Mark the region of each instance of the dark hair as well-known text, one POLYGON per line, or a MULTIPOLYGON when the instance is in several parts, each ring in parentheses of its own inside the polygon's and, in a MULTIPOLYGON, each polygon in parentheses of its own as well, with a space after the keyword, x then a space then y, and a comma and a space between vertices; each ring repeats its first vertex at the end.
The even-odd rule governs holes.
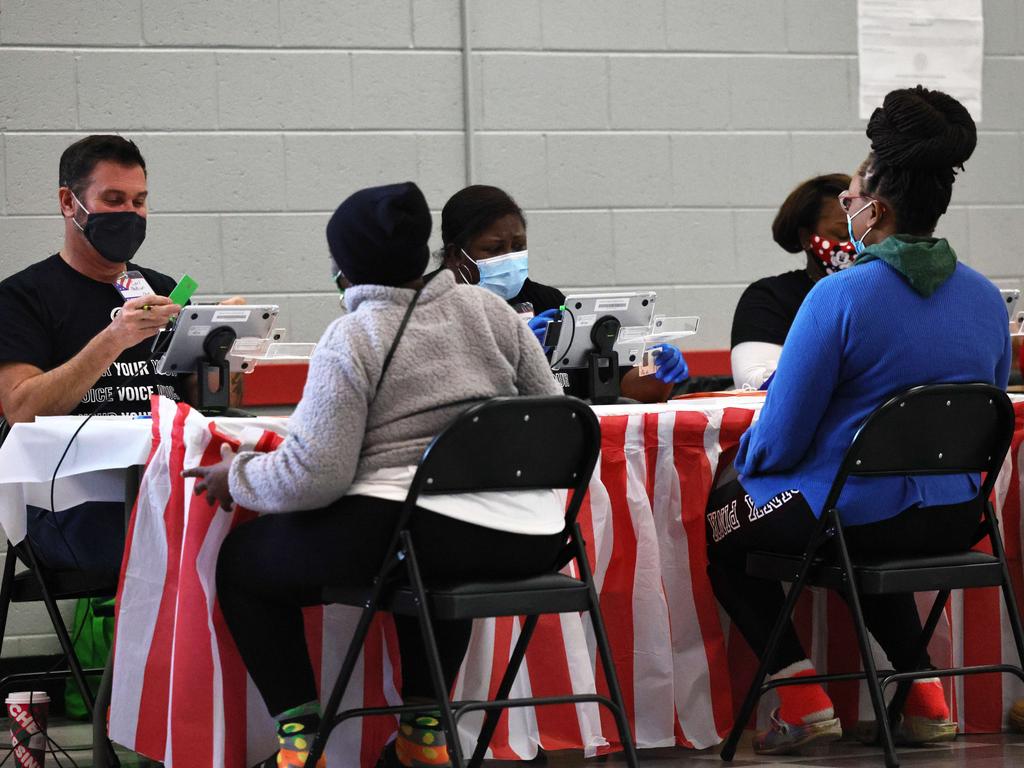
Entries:
POLYGON ((442 242, 446 248, 450 245, 465 247, 467 243, 486 229, 494 222, 510 214, 517 215, 526 227, 526 220, 521 209, 511 196, 499 188, 485 185, 473 185, 460 190, 447 201, 442 210, 441 223, 442 242))
POLYGON ((847 174, 835 173, 813 177, 805 181, 795 188, 787 197, 780 208, 772 224, 772 231, 775 242, 788 252, 797 253, 803 250, 799 230, 804 229, 812 233, 820 217, 823 202, 830 199, 836 199, 841 192, 848 189, 851 179, 847 174))
POLYGON ((871 152, 859 170, 865 194, 881 196, 892 206, 898 232, 914 235, 931 233, 941 215, 947 211, 957 166, 961 169, 974 150, 977 142, 976 126, 966 108, 958 101, 945 93, 929 90, 919 85, 914 88, 895 90, 887 94, 881 107, 876 109, 869 120, 866 133, 871 141, 871 152))
POLYGON ((76 142, 65 149, 61 156, 59 166, 59 186, 69 187, 76 196, 81 196, 96 165, 102 161, 111 161, 125 167, 140 166, 145 174, 146 168, 144 158, 134 142, 117 135, 91 135, 76 142))

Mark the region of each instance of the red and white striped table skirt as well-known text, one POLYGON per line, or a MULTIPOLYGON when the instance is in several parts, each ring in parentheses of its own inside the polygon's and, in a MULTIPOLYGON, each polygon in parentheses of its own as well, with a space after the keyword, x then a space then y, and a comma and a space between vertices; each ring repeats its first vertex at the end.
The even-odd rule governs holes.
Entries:
MULTIPOLYGON (((758 397, 715 397, 659 405, 598 408, 602 430, 602 454, 580 517, 637 746, 714 746, 725 736, 754 667, 754 658, 715 601, 706 574, 704 510, 719 455, 737 441, 760 407, 758 397)), ((221 442, 238 440, 185 406, 162 401, 154 411, 154 445, 133 518, 119 592, 110 737, 169 766, 245 768, 274 751, 273 724, 245 671, 216 604, 214 568, 220 543, 231 528, 253 516, 242 510, 227 515, 188 493, 179 473, 183 466, 217 461, 221 442)), ((491 757, 529 759, 542 749, 578 748, 592 754, 619 748, 612 718, 592 705, 512 709, 493 740, 491 757)), ((604 675, 593 676, 594 645, 588 622, 573 614, 542 618, 513 696, 605 690, 604 675)), ((998 591, 974 590, 955 595, 931 648, 934 662, 977 664, 1015 658, 998 591)), ((798 606, 798 629, 820 671, 846 671, 858 668, 858 656, 847 609, 835 595, 813 591, 798 606)), ((478 621, 456 690, 456 698, 480 698, 493 693, 519 630, 518 619, 478 621)), ((344 705, 397 703, 400 680, 396 642, 390 618, 381 616, 367 642, 344 705)), ((964 732, 1000 731, 1010 702, 1024 691, 1015 680, 984 675, 950 684, 951 704, 964 732)), ((997 502, 1018 594, 1024 594, 1020 490, 1024 403, 1017 403, 1017 433, 997 488, 997 502)), ((332 606, 307 610, 307 636, 313 664, 325 688, 330 688, 358 613, 352 609, 332 606)), ((373 765, 395 722, 375 718, 346 723, 335 732, 328 750, 328 766, 373 765)), ((867 697, 856 683, 840 683, 830 689, 845 725, 871 713, 867 697)), ((462 735, 467 748, 474 740, 480 715, 463 720, 462 735)), ((264 431, 256 449, 272 450, 281 437, 264 431)))

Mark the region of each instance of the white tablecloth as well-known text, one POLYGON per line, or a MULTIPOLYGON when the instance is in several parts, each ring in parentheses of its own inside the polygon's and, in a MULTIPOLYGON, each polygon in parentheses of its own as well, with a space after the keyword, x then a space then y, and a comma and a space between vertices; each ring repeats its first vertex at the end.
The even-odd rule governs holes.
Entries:
MULTIPOLYGON (((19 543, 25 536, 25 504, 49 509, 51 501, 51 480, 59 461, 60 467, 53 485, 54 509, 63 510, 87 501, 124 501, 125 472, 128 467, 146 464, 152 445, 152 423, 150 419, 131 417, 92 417, 67 447, 86 416, 37 417, 36 422, 15 424, 0 449, 0 525, 10 542, 19 543), (60 461, 66 447, 67 455, 60 461)), ((283 435, 287 428, 287 417, 260 417, 256 418, 220 418, 215 422, 229 433, 239 436, 243 443, 253 444, 265 428, 283 435)), ((598 416, 641 414, 651 409, 649 405, 595 406, 598 416)), ((703 400, 671 402, 658 407, 669 410, 698 410, 707 406, 703 400)), ((730 398, 730 403, 738 407, 758 408, 764 396, 730 398)))
MULTIPOLYGON (((59 461, 60 466, 53 488, 54 509, 61 510, 89 501, 124 501, 126 468, 145 464, 152 446, 152 420, 131 417, 93 417, 69 443, 87 416, 38 417, 35 422, 15 424, 0 449, 0 526, 10 541, 18 544, 25 536, 25 504, 50 509, 51 480, 59 461), (67 447, 67 454, 60 460, 67 447)), ((269 418, 217 420, 225 430, 241 436, 260 433, 264 428, 279 431, 285 430, 286 418, 269 418)))

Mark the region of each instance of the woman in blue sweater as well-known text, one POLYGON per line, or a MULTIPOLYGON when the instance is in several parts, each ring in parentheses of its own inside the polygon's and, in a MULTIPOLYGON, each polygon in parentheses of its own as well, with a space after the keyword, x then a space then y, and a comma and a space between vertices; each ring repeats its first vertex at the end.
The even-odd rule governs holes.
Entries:
MULTIPOLYGON (((717 597, 757 654, 762 652, 784 599, 782 585, 745 576, 746 552, 763 548, 800 554, 822 511, 827 491, 858 426, 888 398, 915 385, 943 382, 984 382, 1006 387, 1011 354, 1006 315, 996 286, 958 260, 948 242, 931 235, 949 203, 955 172, 970 156, 976 144, 975 124, 964 107, 948 95, 920 87, 890 92, 867 124, 871 151, 840 198, 858 254, 856 266, 815 284, 798 311, 757 423, 742 437, 733 466, 722 468, 708 507, 707 532, 710 577, 717 597)), ((979 524, 978 479, 965 475, 921 477, 852 478, 839 503, 850 550, 884 555, 940 553, 968 549, 979 524)), ((755 738, 755 751, 778 754, 842 735, 831 701, 820 684, 779 687, 780 707, 772 713, 771 727, 755 738)), ((922 629, 912 594, 862 598, 866 624, 897 670, 917 669, 915 641, 922 629)), ((914 682, 897 737, 911 743, 956 737, 940 682, 935 678, 914 682)), ((777 678, 816 674, 793 629, 788 627, 771 673, 777 678)))

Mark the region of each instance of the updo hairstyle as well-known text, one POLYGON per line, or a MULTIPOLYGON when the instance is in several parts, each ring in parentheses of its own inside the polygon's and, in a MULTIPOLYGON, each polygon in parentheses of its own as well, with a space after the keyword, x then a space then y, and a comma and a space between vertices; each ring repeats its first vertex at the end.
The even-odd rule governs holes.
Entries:
POLYGON ((857 173, 863 177, 863 194, 885 198, 893 207, 898 231, 910 235, 931 234, 939 217, 947 211, 957 167, 961 170, 974 151, 977 141, 976 126, 966 108, 958 101, 945 93, 929 90, 919 85, 914 88, 893 91, 886 95, 882 106, 874 111, 867 127, 867 135, 871 141, 871 152, 857 173))

